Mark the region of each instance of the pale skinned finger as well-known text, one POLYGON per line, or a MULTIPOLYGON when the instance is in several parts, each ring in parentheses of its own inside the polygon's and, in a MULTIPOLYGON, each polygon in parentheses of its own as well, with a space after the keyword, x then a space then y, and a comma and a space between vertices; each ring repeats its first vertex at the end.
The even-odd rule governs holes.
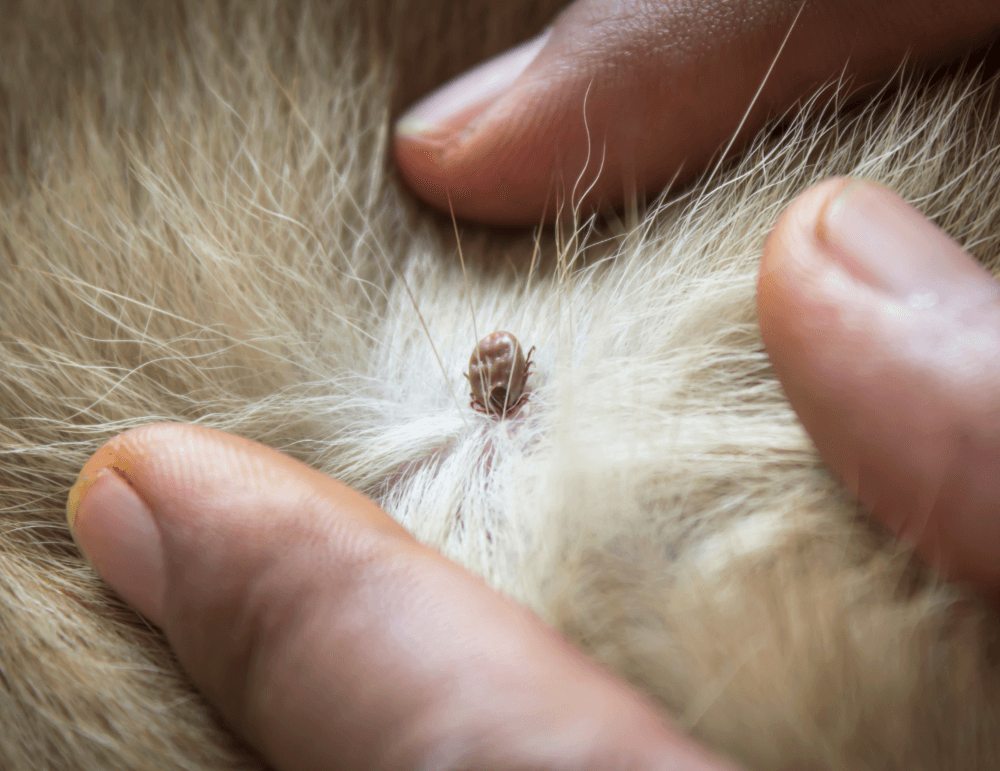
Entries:
POLYGON ((844 77, 858 87, 888 79, 909 56, 924 65, 934 64, 994 38, 1000 31, 1000 3, 990 0, 941 3, 930 0, 731 0, 656 2, 641 0, 577 0, 541 36, 467 72, 411 108, 398 124, 394 142, 395 160, 404 180, 419 197, 460 217, 504 225, 538 225, 579 204, 583 211, 654 193, 675 179, 681 181, 702 170, 732 139, 734 149, 759 130, 768 117, 781 114, 819 88, 844 77))
POLYGON ((124 433, 107 444, 88 463, 70 497, 68 513, 75 537, 93 566, 118 593, 164 632, 193 681, 237 730, 278 769, 560 769, 635 768, 720 769, 725 767, 668 727, 643 699, 584 658, 531 614, 413 538, 373 503, 347 487, 275 451, 231 435, 189 426, 155 425, 124 433))
POLYGON ((765 345, 787 395, 824 458, 876 517, 946 575, 969 581, 996 604, 1000 596, 1000 291, 992 276, 936 226, 886 188, 839 179, 828 181, 804 193, 781 217, 767 243, 762 262, 758 290, 759 317, 765 345))

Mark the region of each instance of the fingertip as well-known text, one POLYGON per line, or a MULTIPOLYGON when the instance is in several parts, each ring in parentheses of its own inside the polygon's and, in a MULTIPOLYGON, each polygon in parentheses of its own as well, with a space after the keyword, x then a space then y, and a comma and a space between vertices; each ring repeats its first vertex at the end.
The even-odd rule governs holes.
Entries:
POLYGON ((393 156, 402 181, 420 199, 445 212, 455 211, 456 216, 474 218, 477 211, 475 191, 466 183, 463 173, 457 173, 445 163, 444 157, 448 138, 436 135, 406 134, 396 133, 393 144, 393 156))
MULTIPOLYGON (((164 509, 175 512, 184 506, 170 506, 192 489, 190 470, 175 462, 177 448, 202 446, 202 456, 211 454, 210 444, 203 442, 214 433, 181 424, 152 424, 131 429, 108 440, 85 464, 67 498, 67 520, 74 540, 93 569, 128 603, 158 627, 163 625, 163 598, 167 579, 163 532, 164 518, 168 530, 178 524, 172 517, 162 517, 164 509)), ((197 501, 191 507, 197 514, 197 501)))
POLYGON ((858 183, 838 177, 823 181, 800 194, 782 213, 769 234, 764 247, 758 276, 757 291, 758 318, 765 344, 772 359, 780 359, 785 354, 790 332, 794 331, 800 322, 811 318, 819 321, 829 313, 828 298, 823 297, 822 280, 830 267, 819 243, 826 212, 850 185, 858 183))
POLYGON ((758 285, 758 310, 763 341, 784 392, 823 459, 879 521, 949 577, 967 580, 992 599, 997 594, 1000 535, 993 513, 1000 496, 994 473, 1000 437, 996 419, 996 354, 1000 349, 999 289, 990 275, 941 230, 889 189, 865 183, 830 180, 806 191, 783 213, 765 245, 758 285))
POLYGON ((524 102, 517 84, 547 44, 553 30, 550 26, 539 35, 472 68, 412 106, 395 124, 392 143, 394 159, 404 182, 420 198, 445 212, 491 224, 507 225, 526 224, 537 217, 532 204, 525 202, 534 196, 535 173, 511 176, 512 161, 532 151, 530 140, 525 144, 517 123, 517 106, 524 102), (527 210, 531 212, 527 221, 523 221, 527 210))
POLYGON ((767 239, 762 256, 757 290, 758 317, 763 343, 785 395, 826 462, 836 471, 849 490, 858 494, 859 472, 857 444, 845 436, 848 427, 858 416, 870 395, 857 373, 861 361, 867 369, 880 344, 878 320, 879 299, 862 278, 831 259, 824 247, 825 225, 829 212, 851 191, 864 183, 836 176, 804 190, 782 213, 767 239))
POLYGON ((398 138, 446 138, 458 133, 510 88, 529 67, 548 42, 552 30, 550 26, 539 35, 477 65, 441 87, 412 106, 396 124, 395 133, 398 138))
POLYGON ((132 486, 112 467, 103 467, 91 476, 82 477, 75 487, 71 499, 74 510, 70 523, 74 538, 94 570, 133 607, 157 626, 163 624, 163 598, 165 583, 165 566, 161 535, 152 510, 132 486))
POLYGON ((143 462, 143 449, 147 443, 143 439, 152 426, 143 426, 127 430, 107 441, 85 464, 80 473, 80 481, 96 477, 103 469, 114 469, 130 481, 138 476, 138 470, 143 462))
POLYGON ((505 227, 533 226, 554 220, 554 207, 546 207, 553 181, 555 143, 538 136, 535 123, 522 121, 520 113, 511 114, 500 108, 491 111, 485 123, 477 125, 474 131, 460 131, 453 134, 396 134, 393 144, 394 160, 402 181, 418 198, 449 215, 490 225, 505 227))
POLYGON ((783 211, 766 239, 759 276, 760 282, 785 275, 790 271, 802 269, 804 261, 808 261, 815 256, 817 240, 821 237, 826 212, 840 197, 847 188, 862 183, 842 177, 835 177, 823 181, 808 188, 797 196, 783 211))

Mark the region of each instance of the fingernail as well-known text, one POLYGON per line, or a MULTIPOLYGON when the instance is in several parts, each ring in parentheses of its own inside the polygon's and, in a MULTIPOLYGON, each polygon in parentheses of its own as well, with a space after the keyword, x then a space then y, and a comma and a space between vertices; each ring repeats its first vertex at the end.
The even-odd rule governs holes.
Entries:
POLYGON ((160 623, 164 579, 164 562, 160 532, 149 507, 121 475, 112 468, 103 468, 92 476, 81 477, 70 492, 67 505, 67 518, 75 539, 86 557, 98 574, 124 599, 137 610, 155 623, 160 623))
POLYGON ((980 294, 995 295, 996 289, 991 275, 953 241, 947 234, 890 190, 875 185, 852 181, 845 185, 820 214, 817 230, 819 241, 828 254, 839 261, 856 277, 876 288, 901 298, 914 307, 930 307, 945 299, 958 297, 974 303, 980 294))
POLYGON ((439 89, 412 107, 396 124, 396 133, 402 135, 419 135, 444 131, 456 131, 462 128, 507 90, 535 58, 547 41, 551 32, 550 28, 537 37, 480 64, 439 89))

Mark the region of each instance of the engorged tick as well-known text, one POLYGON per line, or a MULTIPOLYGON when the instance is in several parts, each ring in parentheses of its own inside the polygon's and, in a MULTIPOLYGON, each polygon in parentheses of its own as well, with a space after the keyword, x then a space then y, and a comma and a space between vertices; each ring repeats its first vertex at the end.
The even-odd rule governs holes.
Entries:
POLYGON ((516 408, 526 398, 525 385, 532 365, 531 357, 534 347, 525 356, 517 339, 510 332, 498 331, 485 336, 477 345, 471 356, 467 377, 471 387, 471 407, 478 411, 501 418, 516 408))

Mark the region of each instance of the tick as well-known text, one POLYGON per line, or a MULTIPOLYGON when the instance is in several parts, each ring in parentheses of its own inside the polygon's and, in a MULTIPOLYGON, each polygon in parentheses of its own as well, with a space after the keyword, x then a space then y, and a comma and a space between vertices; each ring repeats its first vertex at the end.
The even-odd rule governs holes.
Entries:
POLYGON ((514 410, 527 396, 525 386, 532 365, 531 358, 534 347, 530 349, 526 358, 517 339, 510 332, 498 331, 486 336, 479 341, 471 356, 467 375, 471 388, 471 407, 480 412, 501 417, 514 410))

